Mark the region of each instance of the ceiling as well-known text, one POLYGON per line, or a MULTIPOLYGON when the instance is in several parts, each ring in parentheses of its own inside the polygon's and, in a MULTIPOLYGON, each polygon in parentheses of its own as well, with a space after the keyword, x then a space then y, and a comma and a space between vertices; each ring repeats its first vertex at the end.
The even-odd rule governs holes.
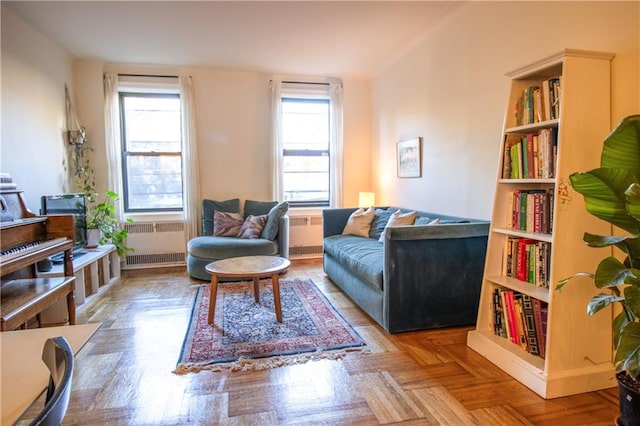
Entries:
POLYGON ((201 66, 294 75, 353 76, 371 77, 424 38, 429 32, 454 6, 455 1, 286 1, 282 2, 262 1, 70 1, 4 1, 0 3, 2 8, 8 7, 45 35, 78 57, 96 59, 111 63, 144 64, 178 66, 201 66))

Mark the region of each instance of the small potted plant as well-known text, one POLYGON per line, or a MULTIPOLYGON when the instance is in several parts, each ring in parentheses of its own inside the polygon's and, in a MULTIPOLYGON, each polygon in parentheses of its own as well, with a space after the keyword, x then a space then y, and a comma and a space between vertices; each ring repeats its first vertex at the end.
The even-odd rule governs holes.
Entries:
POLYGON ((583 239, 588 246, 598 248, 612 247, 618 250, 600 261, 594 273, 581 272, 561 281, 556 288, 560 290, 569 280, 578 276, 591 277, 593 284, 604 291, 592 298, 587 307, 588 314, 592 315, 612 304, 619 304, 621 308, 613 320, 614 363, 616 368, 619 387, 620 413, 618 425, 640 425, 640 114, 625 117, 604 140, 600 167, 583 173, 575 173, 570 176, 572 187, 584 197, 586 209, 589 213, 613 225, 619 235, 595 235, 585 231, 583 239))
MULTIPOLYGON (((114 204, 118 199, 118 195, 112 191, 106 191, 104 198, 98 201, 98 194, 94 192, 84 194, 87 198, 87 226, 88 234, 98 234, 96 235, 88 236, 88 246, 110 243, 115 246, 119 256, 121 256, 126 252, 130 252, 135 251, 131 248, 126 246, 126 238, 128 235, 128 230, 122 226, 115 216, 116 209, 114 204)), ((132 222, 131 218, 126 220, 128 223, 132 222)))

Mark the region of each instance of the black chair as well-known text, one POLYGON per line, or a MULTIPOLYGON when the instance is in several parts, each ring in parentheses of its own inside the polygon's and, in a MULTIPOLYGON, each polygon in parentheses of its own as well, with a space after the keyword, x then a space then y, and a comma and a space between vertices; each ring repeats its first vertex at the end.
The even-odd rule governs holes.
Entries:
POLYGON ((47 426, 60 426, 67 410, 70 398, 74 365, 72 348, 64 337, 54 337, 47 340, 44 345, 42 357, 43 361, 47 366, 51 373, 46 395, 45 405, 42 411, 38 415, 30 424, 32 426, 40 425, 47 426))

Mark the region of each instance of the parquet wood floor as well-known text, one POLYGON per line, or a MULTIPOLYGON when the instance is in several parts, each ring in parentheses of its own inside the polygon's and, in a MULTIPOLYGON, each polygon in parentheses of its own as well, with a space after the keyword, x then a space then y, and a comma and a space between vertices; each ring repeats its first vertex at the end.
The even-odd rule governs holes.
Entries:
POLYGON ((124 271, 120 281, 110 286, 79 312, 77 322, 103 322, 102 326, 78 355, 70 405, 64 424, 92 425, 185 425, 282 425, 309 424, 500 425, 612 425, 617 414, 617 390, 613 389, 545 401, 467 347, 465 343, 468 328, 456 328, 389 335, 374 323, 323 274, 321 261, 294 261, 287 275, 311 278, 344 316, 369 343, 370 354, 353 353, 338 361, 326 360, 268 370, 248 372, 200 372, 180 376, 173 374, 187 326, 197 281, 189 278, 183 268, 134 271, 124 271))

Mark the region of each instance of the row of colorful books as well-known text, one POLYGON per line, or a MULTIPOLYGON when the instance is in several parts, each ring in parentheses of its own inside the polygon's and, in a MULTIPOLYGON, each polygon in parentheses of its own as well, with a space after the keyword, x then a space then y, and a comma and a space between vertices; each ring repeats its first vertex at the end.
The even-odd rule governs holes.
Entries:
POLYGON ((499 288, 495 288, 493 294, 494 334, 503 337, 518 345, 531 354, 545 358, 547 320, 548 316, 548 304, 525 294, 510 290, 499 288))
POLYGON ((556 133, 553 128, 545 128, 536 133, 530 133, 521 136, 517 135, 505 135, 502 176, 504 179, 545 178, 551 178, 555 177, 556 169, 557 145, 557 138, 556 133))
POLYGON ((535 286, 549 288, 550 284, 549 280, 550 272, 550 257, 551 247, 550 243, 523 238, 513 237, 507 237, 505 244, 503 257, 502 272, 504 276, 515 278, 521 281, 526 282, 535 286))
POLYGON ((512 190, 508 192, 507 207, 507 228, 528 232, 551 234, 553 230, 554 200, 554 191, 551 187, 550 189, 522 190, 512 190))
POLYGON ((535 85, 525 88, 517 100, 515 106, 515 111, 516 125, 518 126, 551 120, 559 118, 559 111, 561 92, 560 77, 553 77, 542 81, 542 85, 535 85))

